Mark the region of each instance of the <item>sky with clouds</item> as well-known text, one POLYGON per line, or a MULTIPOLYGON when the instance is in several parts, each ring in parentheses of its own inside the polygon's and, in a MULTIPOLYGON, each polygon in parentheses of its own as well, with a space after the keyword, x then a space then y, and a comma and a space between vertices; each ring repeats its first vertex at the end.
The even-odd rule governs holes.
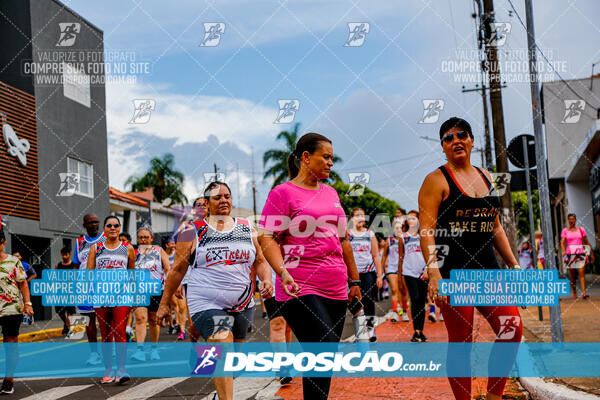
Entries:
MULTIPOLYGON (((104 31, 105 51, 117 54, 128 54, 149 65, 149 72, 135 72, 135 83, 107 83, 107 111, 110 185, 123 190, 127 177, 143 173, 150 158, 169 152, 175 155, 176 167, 185 174, 185 193, 193 198, 204 186, 204 173, 212 172, 215 163, 232 188, 234 205, 251 208, 252 152, 258 191, 257 206, 260 211, 272 182, 263 180, 263 151, 282 146, 274 140, 279 131, 293 129, 293 123, 275 124, 279 99, 297 99, 300 103, 293 122, 301 123, 301 132, 317 131, 332 139, 335 152, 344 160, 334 167, 346 179, 349 172, 370 172, 370 188, 399 202, 404 208, 416 208, 418 190, 426 174, 445 162, 438 143, 421 137, 436 137, 440 122, 454 114, 471 121, 478 145, 483 144, 483 133, 481 97, 475 92, 461 93, 462 86, 471 87, 478 83, 475 22, 471 16, 474 2, 466 0, 391 2, 375 1, 200 1, 184 0, 175 2, 106 0, 101 2, 73 0, 64 3, 104 31), (134 99, 153 99, 156 103, 147 124, 130 124, 134 113, 134 99), (200 46, 205 34, 204 23, 223 22, 225 29, 217 47, 200 46), (424 99, 441 99, 444 104, 437 123, 422 123, 424 99), (343 46, 349 38, 349 22, 369 23, 363 46, 343 46)), ((591 16, 600 16, 600 3, 595 0, 534 1, 535 26, 538 44, 565 79, 589 77, 593 63, 600 61, 600 22, 591 16)), ((502 75, 508 82, 502 93, 507 138, 532 131, 529 84, 521 77, 526 71, 526 34, 507 0, 495 0, 496 21, 511 24, 505 42, 499 48, 502 75)), ((525 16, 523 0, 512 0, 523 20, 525 16)), ((542 80, 558 79, 547 66, 542 80)), ((476 166, 481 164, 479 152, 471 156, 476 166)))

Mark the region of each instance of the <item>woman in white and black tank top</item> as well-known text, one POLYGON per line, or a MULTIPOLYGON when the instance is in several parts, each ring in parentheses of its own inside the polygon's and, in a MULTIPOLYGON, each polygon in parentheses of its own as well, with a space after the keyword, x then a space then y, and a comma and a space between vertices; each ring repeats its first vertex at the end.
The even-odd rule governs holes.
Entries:
POLYGON ((375 303, 377 296, 377 290, 382 287, 383 280, 383 272, 380 259, 377 240, 374 233, 365 227, 365 212, 360 208, 355 208, 350 212, 351 222, 351 229, 348 230, 348 238, 353 250, 354 258, 359 274, 361 285, 362 301, 364 305, 364 309, 370 341, 376 341, 374 326, 375 310, 375 303))
MULTIPOLYGON (((122 384, 131 379, 125 369, 126 345, 126 330, 127 318, 130 306, 100 307, 95 306, 95 311, 99 325, 103 343, 102 350, 105 367, 105 372, 101 384, 113 383, 122 384), (117 366, 117 373, 113 374, 112 363, 112 341, 116 342, 117 366)), ((96 243, 90 249, 87 261, 87 269, 135 269, 135 256, 133 247, 118 240, 120 229, 120 220, 115 216, 107 216, 104 221, 104 232, 107 240, 103 243, 96 243)))
MULTIPOLYGON (((141 227, 137 233, 137 241, 138 247, 135 251, 137 269, 146 269, 150 271, 150 279, 161 280, 161 287, 164 288, 165 278, 170 268, 169 259, 167 254, 160 246, 152 245, 153 239, 153 235, 150 227, 141 227)), ((138 361, 146 361, 144 349, 144 345, 146 334, 146 322, 149 322, 150 338, 152 344, 150 354, 150 360, 159 360, 160 358, 157 347, 160 331, 160 327, 156 319, 156 314, 161 300, 162 294, 154 296, 150 296, 150 304, 147 306, 136 307, 135 312, 136 324, 135 329, 137 348, 136 352, 132 355, 132 359, 138 361)))
POLYGON ((408 213, 405 224, 408 228, 403 234, 399 246, 400 273, 404 278, 411 301, 411 310, 414 333, 411 342, 425 342, 426 338, 423 331, 425 316, 425 306, 427 299, 427 282, 426 263, 421 250, 418 220, 419 216, 417 211, 413 210, 408 213))
MULTIPOLYGON (((243 342, 253 317, 254 295, 254 269, 261 281, 261 294, 263 298, 271 296, 273 291, 270 269, 263 256, 249 221, 228 216, 232 207, 230 190, 226 183, 216 181, 209 184, 205 191, 209 212, 208 218, 188 224, 180 234, 177 241, 177 253, 181 255, 189 255, 189 274, 186 293, 192 323, 207 342, 243 342)), ((167 298, 171 296, 179 285, 188 268, 188 260, 178 257, 175 265, 167 280, 163 298, 157 315, 160 322, 164 318, 169 318, 167 298)), ((233 391, 233 378, 229 377, 214 378, 219 399, 231 399, 233 391)))
MULTIPOLYGON (((386 269, 387 279, 390 285, 391 291, 392 314, 391 321, 398 322, 402 319, 404 321, 408 321, 407 309, 408 307, 408 295, 403 277, 398 274, 399 268, 399 243, 402 239, 403 232, 402 229, 402 224, 398 219, 394 219, 393 228, 393 236, 387 239, 386 245, 384 249, 382 261, 386 269)), ((402 220, 407 221, 404 215, 402 220)))

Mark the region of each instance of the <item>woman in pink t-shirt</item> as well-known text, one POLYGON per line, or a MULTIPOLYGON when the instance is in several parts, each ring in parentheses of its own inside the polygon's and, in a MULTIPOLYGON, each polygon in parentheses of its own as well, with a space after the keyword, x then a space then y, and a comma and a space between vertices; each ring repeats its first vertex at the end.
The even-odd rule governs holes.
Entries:
MULTIPOLYGON (((333 151, 331 141, 324 136, 316 133, 308 133, 300 138, 293 153, 288 158, 290 181, 273 188, 269 194, 261 216, 259 241, 266 259, 276 273, 276 300, 283 303, 281 309, 283 316, 300 342, 339 342, 344 325, 347 303, 355 298, 361 299, 359 275, 354 261, 352 248, 346 236, 346 217, 336 190, 318 181, 328 178, 332 167, 333 151)), ((303 378, 303 389, 304 399, 327 399, 331 377, 317 378, 303 378)))
POLYGON ((583 298, 584 299, 590 298, 586 292, 585 277, 585 266, 588 253, 594 263, 594 254, 591 247, 584 228, 576 226, 576 215, 572 213, 568 215, 569 227, 562 230, 561 235, 561 248, 565 265, 569 270, 570 279, 573 298, 577 299, 576 278, 578 274, 583 298))

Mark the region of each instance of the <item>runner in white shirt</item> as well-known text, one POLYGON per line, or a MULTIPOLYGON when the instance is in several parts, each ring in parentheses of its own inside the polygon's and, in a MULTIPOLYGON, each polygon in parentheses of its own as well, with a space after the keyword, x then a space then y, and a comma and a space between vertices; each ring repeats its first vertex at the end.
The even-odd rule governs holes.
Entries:
MULTIPOLYGON (((160 247, 152 244, 154 237, 149 227, 141 227, 137 233, 137 238, 138 248, 135 252, 137 269, 146 269, 150 271, 150 278, 160 280, 164 288, 165 277, 168 273, 170 265, 168 256, 164 250, 160 247)), ((149 305, 135 308, 136 327, 135 325, 137 349, 131 358, 137 361, 146 361, 146 356, 144 352, 144 343, 146 335, 146 322, 149 322, 150 333, 150 337, 152 344, 150 354, 150 360, 159 360, 160 358, 157 347, 160 331, 160 327, 156 319, 156 312, 160 304, 162 295, 151 296, 149 305)))
POLYGON ((393 226, 393 237, 388 238, 383 254, 383 262, 386 267, 387 278, 392 292, 391 298, 393 314, 391 320, 393 322, 403 321, 408 322, 409 320, 407 313, 408 301, 407 299, 408 295, 405 284, 404 279, 402 275, 398 276, 399 262, 399 243, 402 239, 402 226, 400 222, 395 222, 393 226), (401 300, 401 309, 399 300, 401 300))
MULTIPOLYGON (((100 380, 102 384, 112 383, 123 384, 131 379, 125 369, 126 347, 126 330, 127 318, 130 308, 129 306, 95 306, 95 310, 98 320, 103 342, 102 350, 105 367, 104 377, 100 380), (112 367, 112 341, 116 342, 117 371, 115 376, 112 367)), ((104 232, 107 238, 105 242, 94 244, 89 251, 87 262, 87 269, 135 269, 135 254, 132 246, 118 240, 118 236, 120 229, 120 220, 115 216, 107 216, 104 221, 104 232)))
MULTIPOLYGON (((83 226, 86 231, 87 235, 84 235, 77 240, 73 256, 74 268, 85 269, 87 266, 87 260, 90 249, 96 243, 103 243, 106 239, 105 232, 99 232, 99 218, 94 214, 86 214, 83 218, 83 226)), ((86 328, 86 333, 91 352, 87 362, 88 365, 99 365, 102 361, 97 348, 97 338, 96 317, 93 306, 78 305, 77 307, 80 314, 88 317, 88 322, 86 328)))
POLYGON ((418 212, 413 210, 407 214, 408 231, 404 233, 399 246, 400 272, 404 277, 411 300, 411 314, 413 322, 414 334, 411 340, 413 342, 425 342, 427 339, 423 333, 423 329, 425 317, 425 306, 427 299, 427 282, 426 263, 421 249, 420 242, 418 212))
MULTIPOLYGON (((216 181, 209 184, 205 191, 205 197, 208 203, 209 217, 185 226, 178 238, 175 265, 168 277, 163 297, 157 315, 159 321, 170 318, 167 299, 174 293, 188 269, 191 269, 186 290, 186 295, 193 324, 207 342, 221 343, 226 342, 243 342, 253 315, 254 278, 251 269, 255 270, 262 283, 260 292, 263 298, 271 296, 273 291, 271 273, 249 222, 229 216, 232 207, 230 190, 226 183, 216 181)), ((229 377, 214 378, 218 399, 229 400, 233 398, 233 378, 229 377)))
POLYGON ((381 288, 383 281, 383 272, 379 255, 377 240, 374 233, 365 227, 365 212, 360 208, 354 208, 350 214, 350 223, 351 229, 348 230, 348 238, 353 250, 354 258, 361 282, 362 299, 370 341, 376 341, 374 325, 375 321, 375 302, 377 295, 377 290, 381 288))

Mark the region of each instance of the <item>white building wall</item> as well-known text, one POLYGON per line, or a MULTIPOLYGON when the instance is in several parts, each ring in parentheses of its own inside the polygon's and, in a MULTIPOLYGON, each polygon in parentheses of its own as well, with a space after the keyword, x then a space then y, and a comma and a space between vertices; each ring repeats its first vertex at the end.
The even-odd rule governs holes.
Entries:
MULTIPOLYGON (((591 243, 593 244, 596 240, 593 240, 595 230, 594 229, 594 217, 592 209, 592 201, 589 187, 587 181, 581 182, 567 182, 565 184, 565 188, 567 200, 567 205, 568 213, 575 213, 577 217, 578 225, 583 227, 586 231, 586 233, 592 237, 591 243)), ((564 226, 568 226, 567 222, 563 221, 564 226)))

